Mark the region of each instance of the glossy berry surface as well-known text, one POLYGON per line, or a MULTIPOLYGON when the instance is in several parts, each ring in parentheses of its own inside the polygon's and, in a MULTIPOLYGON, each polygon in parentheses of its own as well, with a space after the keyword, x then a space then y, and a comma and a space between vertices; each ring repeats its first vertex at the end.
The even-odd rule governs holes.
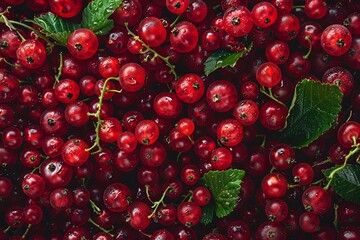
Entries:
POLYGON ((360 4, 354 0, 206 0, 2 0, 0 7, 0 239, 9 240, 91 240, 307 240, 360 239, 360 207, 358 199, 360 148, 360 92, 359 88, 360 52, 360 4))

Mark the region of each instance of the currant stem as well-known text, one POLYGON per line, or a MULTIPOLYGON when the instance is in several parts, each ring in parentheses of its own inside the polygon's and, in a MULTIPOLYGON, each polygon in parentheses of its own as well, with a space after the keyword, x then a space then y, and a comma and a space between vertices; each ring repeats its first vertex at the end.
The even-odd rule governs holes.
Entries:
POLYGON ((112 226, 112 228, 108 230, 103 228, 99 225, 93 220, 90 218, 89 218, 88 222, 89 222, 95 226, 102 231, 109 234, 112 238, 113 237, 115 236, 112 234, 109 233, 114 229, 112 226))
POLYGON ((315 163, 316 164, 312 165, 312 169, 314 167, 328 163, 332 162, 331 161, 330 158, 327 158, 327 159, 321 162, 315 163))
POLYGON ((310 184, 311 186, 318 185, 323 182, 324 182, 325 178, 323 178, 319 179, 319 180, 314 182, 310 184))
POLYGON ((360 151, 360 144, 355 144, 352 146, 356 147, 350 151, 345 158, 344 164, 337 168, 332 171, 328 178, 329 180, 327 184, 324 188, 326 191, 329 188, 336 173, 346 167, 347 163, 350 158, 351 157, 356 154, 356 153, 360 151))
POLYGON ((305 6, 303 5, 297 5, 292 7, 293 9, 298 8, 305 8, 305 6))
POLYGON ((302 187, 300 184, 288 184, 288 189, 295 188, 302 187))
POLYGON ((60 61, 59 63, 58 72, 56 76, 55 77, 55 81, 53 87, 54 89, 56 85, 60 80, 61 74, 63 66, 63 61, 62 52, 60 52, 59 57, 59 61, 60 61))
POLYGON ((30 223, 27 227, 27 228, 22 236, 22 238, 25 238, 32 225, 30 223))
POLYGON ((177 23, 181 16, 181 14, 177 16, 175 20, 171 23, 170 28, 173 28, 176 23, 177 23))
MULTIPOLYGON (((37 30, 23 23, 7 19, 4 15, 4 11, 1 15, 0 13, 1 18, 0 19, 0 23, 4 23, 9 29, 17 31, 17 30, 14 26, 14 24, 25 28, 29 30, 33 31, 42 39, 48 43, 51 50, 53 49, 54 45, 54 43, 50 41, 41 33, 37 30)), ((20 33, 19 35, 21 39, 24 40, 20 33)))
POLYGON ((312 44, 310 36, 307 35, 305 38, 309 44, 309 49, 307 53, 303 56, 304 59, 308 59, 312 51, 312 44))
POLYGON ((151 238, 151 235, 149 234, 147 234, 143 232, 140 230, 139 231, 140 233, 145 236, 149 238, 151 238))
POLYGON ((97 105, 97 111, 95 114, 91 113, 88 113, 88 115, 97 118, 96 125, 95 123, 95 128, 96 138, 94 143, 90 148, 86 149, 86 151, 90 151, 97 147, 98 150, 92 153, 93 154, 95 154, 102 151, 102 148, 100 144, 100 139, 99 132, 102 122, 100 115, 104 97, 105 92, 108 91, 106 87, 107 83, 112 80, 118 80, 118 78, 116 77, 110 77, 105 80, 103 88, 101 89, 101 93, 99 97, 99 101, 97 105))
POLYGON ((271 99, 282 105, 286 107, 286 105, 282 102, 273 96, 271 89, 272 88, 268 88, 269 90, 269 94, 263 86, 261 86, 260 91, 261 92, 265 95, 269 97, 271 99))
POLYGON ((15 67, 20 67, 20 65, 14 64, 10 62, 6 59, 4 58, 0 58, 0 61, 3 61, 10 66, 15 67))
POLYGON ((97 206, 95 202, 94 202, 90 199, 89 201, 91 205, 92 208, 96 214, 100 214, 101 213, 101 209, 97 206))
POLYGON ((153 59, 157 57, 164 61, 165 63, 170 69, 169 73, 173 74, 176 81, 178 78, 178 77, 175 71, 175 66, 173 65, 169 62, 170 56, 165 57, 161 55, 153 49, 140 39, 140 37, 133 33, 129 28, 127 23, 125 23, 125 26, 128 32, 128 34, 132 36, 136 41, 140 42, 145 49, 146 50, 140 52, 143 53, 150 52, 154 54, 154 55, 153 59))
POLYGON ((3 234, 4 232, 6 234, 11 228, 11 226, 8 226, 7 228, 3 230, 3 234))
POLYGON ((151 198, 149 192, 149 188, 150 186, 149 185, 145 185, 146 194, 149 201, 153 204, 154 204, 154 203, 151 198))
POLYGON ((164 201, 164 199, 166 195, 166 194, 171 188, 169 185, 165 190, 162 196, 159 201, 154 202, 154 203, 152 207, 154 209, 152 213, 148 216, 149 219, 155 214, 157 210, 161 203, 164 206, 166 206, 163 201, 164 201))
POLYGON ((190 191, 185 195, 182 195, 183 198, 180 204, 181 204, 186 201, 186 199, 190 198, 189 199, 188 201, 192 201, 192 195, 193 191, 192 190, 188 190, 190 191))
POLYGON ((122 88, 121 90, 117 90, 111 89, 113 90, 107 90, 107 92, 121 93, 122 93, 122 88))
POLYGON ((333 208, 334 206, 334 217, 333 224, 336 229, 337 229, 338 223, 338 207, 340 207, 336 204, 334 204, 333 208))

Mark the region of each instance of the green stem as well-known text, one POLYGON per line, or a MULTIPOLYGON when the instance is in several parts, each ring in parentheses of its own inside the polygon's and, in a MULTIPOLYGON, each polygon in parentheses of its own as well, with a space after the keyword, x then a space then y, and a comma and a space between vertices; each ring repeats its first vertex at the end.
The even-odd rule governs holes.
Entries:
POLYGON ((147 234, 143 232, 140 230, 139 231, 140 233, 145 236, 149 238, 151 238, 151 235, 149 234, 147 234))
POLYGON ((314 182, 310 184, 311 186, 318 185, 323 182, 324 182, 325 178, 323 178, 319 179, 319 180, 314 182))
POLYGON ((10 66, 15 67, 22 67, 20 65, 14 64, 10 62, 6 59, 4 58, 0 58, 0 62, 3 61, 5 61, 3 62, 10 66))
POLYGON ((286 105, 282 102, 273 96, 271 89, 270 87, 269 90, 269 94, 263 86, 260 88, 260 92, 262 93, 271 99, 280 104, 286 107, 286 105))
POLYGON ((305 38, 309 44, 309 49, 307 53, 303 56, 304 59, 308 59, 312 51, 312 44, 310 36, 307 35, 305 38))
POLYGON ((175 20, 171 23, 170 28, 173 28, 176 23, 177 23, 181 16, 181 14, 177 16, 175 20))
POLYGON ((336 229, 337 229, 338 223, 338 207, 340 207, 336 204, 334 204, 334 217, 333 224, 336 229))
POLYGON ((154 204, 154 203, 151 198, 149 192, 149 188, 150 186, 149 185, 145 185, 146 194, 149 201, 153 204, 154 204))
POLYGON ((292 7, 293 9, 298 8, 305 8, 305 6, 303 5, 297 5, 292 7))
POLYGON ((94 202, 90 199, 89 201, 93 210, 96 214, 100 214, 101 213, 101 209, 97 206, 95 202, 94 202))
POLYGON ((330 158, 327 158, 327 159, 321 162, 316 163, 312 165, 312 168, 314 168, 314 167, 328 163, 332 162, 331 161, 330 158))
POLYGON ((7 228, 3 230, 3 234, 4 232, 6 234, 11 228, 11 226, 8 226, 7 228))
POLYGON ((22 238, 25 238, 28 232, 32 225, 30 224, 28 225, 26 230, 22 236, 22 238))
POLYGON ((355 148, 350 151, 345 158, 344 164, 340 166, 332 171, 328 178, 328 182, 324 189, 328 190, 330 186, 336 173, 341 170, 345 168, 349 159, 358 152, 360 151, 360 144, 355 145, 355 148))
MULTIPOLYGON (((0 23, 4 23, 9 29, 14 30, 16 31, 17 29, 13 26, 14 24, 25 28, 29 30, 34 31, 38 36, 49 44, 51 51, 54 46, 54 43, 50 41, 41 33, 37 30, 23 23, 17 21, 9 20, 3 15, 4 11, 1 15, 0 13, 1 18, 0 19, 0 23)), ((23 38, 20 34, 19 36, 22 38, 23 38)))
POLYGON ((149 219, 155 214, 157 210, 161 203, 164 206, 166 206, 163 201, 164 201, 165 195, 166 197, 166 194, 171 188, 169 185, 165 190, 160 200, 155 202, 154 203, 152 207, 154 209, 152 213, 148 216, 149 219))
POLYGON ((158 57, 159 58, 165 62, 165 63, 170 69, 169 73, 173 74, 176 81, 178 78, 178 77, 175 71, 175 67, 174 65, 170 63, 169 58, 170 60, 170 56, 165 57, 161 55, 153 49, 140 39, 140 37, 133 33, 129 28, 127 23, 125 23, 125 26, 128 32, 128 34, 132 36, 136 41, 140 42, 145 49, 145 50, 140 53, 143 53, 150 52, 154 54, 154 58, 158 57))
POLYGON ((95 129, 96 137, 94 144, 89 148, 85 150, 87 151, 90 151, 97 147, 98 150, 92 153, 93 154, 95 154, 102 151, 102 146, 101 148, 100 141, 99 132, 102 122, 100 115, 104 97, 104 95, 107 90, 107 83, 112 80, 118 80, 118 78, 116 77, 110 77, 105 80, 103 87, 101 90, 101 93, 99 97, 99 101, 97 105, 97 111, 94 115, 94 113, 88 113, 89 116, 92 116, 96 118, 97 120, 95 125, 95 129))
POLYGON ((113 228, 108 230, 103 228, 99 225, 93 220, 92 220, 90 217, 88 221, 102 231, 109 234, 111 237, 114 237, 114 235, 109 233, 115 228, 111 227, 113 228))
POLYGON ((63 59, 62 52, 60 52, 59 55, 59 61, 60 61, 59 63, 58 72, 56 76, 55 77, 55 81, 53 85, 53 88, 55 88, 56 84, 60 81, 63 65, 63 59))
POLYGON ((107 90, 107 92, 121 93, 122 93, 122 88, 121 90, 117 90, 113 89, 111 90, 107 90))

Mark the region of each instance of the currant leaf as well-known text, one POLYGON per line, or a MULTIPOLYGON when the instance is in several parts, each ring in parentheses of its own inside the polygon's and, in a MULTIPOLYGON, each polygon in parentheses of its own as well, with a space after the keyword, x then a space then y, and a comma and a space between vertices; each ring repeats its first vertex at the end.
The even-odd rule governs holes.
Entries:
POLYGON ((281 131, 280 136, 281 141, 286 143, 294 147, 299 148, 305 147, 315 140, 333 126, 336 121, 338 114, 341 109, 342 93, 338 86, 329 84, 325 84, 307 79, 305 79, 297 84, 294 95, 287 118, 285 128, 281 131))
POLYGON ((91 30, 97 35, 104 35, 108 33, 112 29, 114 25, 114 20, 108 19, 119 6, 122 2, 122 0, 92 0, 87 6, 84 10, 82 16, 82 20, 81 24, 82 26, 91 30))
POLYGON ((224 217, 231 213, 235 207, 237 200, 238 202, 238 197, 240 190, 240 184, 245 174, 244 170, 232 169, 222 171, 210 171, 203 176, 203 182, 209 189, 211 193, 214 200, 215 206, 215 213, 217 217, 224 217))
MULTIPOLYGON (((346 200, 353 202, 360 205, 360 165, 354 165, 348 164, 342 169, 336 172, 330 184, 337 194, 346 200)), ((332 167, 334 168, 327 169, 323 171, 323 174, 329 179, 330 174, 338 167, 332 167)))
POLYGON ((213 203, 209 203, 209 204, 203 207, 202 208, 202 216, 200 222, 204 224, 205 225, 206 225, 212 222, 214 213, 214 207, 213 203))
POLYGON ((233 67, 234 67, 239 59, 252 49, 253 44, 251 41, 242 51, 236 52, 225 50, 219 50, 215 52, 213 52, 211 56, 205 61, 205 69, 204 69, 206 76, 207 76, 214 71, 220 68, 224 68, 228 66, 233 67))
POLYGON ((42 33, 56 41, 58 43, 64 45, 66 45, 69 35, 75 30, 81 27, 79 24, 75 24, 65 20, 58 16, 52 13, 48 13, 40 16, 36 18, 34 18, 32 22, 38 25, 42 28, 40 31, 42 33))

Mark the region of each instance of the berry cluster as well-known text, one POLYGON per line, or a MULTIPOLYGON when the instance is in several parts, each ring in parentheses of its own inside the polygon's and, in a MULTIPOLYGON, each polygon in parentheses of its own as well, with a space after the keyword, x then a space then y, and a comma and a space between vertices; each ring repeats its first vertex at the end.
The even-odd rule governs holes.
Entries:
MULTIPOLYGON (((244 240, 327 239, 351 240, 360 239, 360 81, 360 2, 355 0, 120 0, 1 0, 0 9, 0 240, 88 240, 136 239, 165 240, 244 240), (297 125, 307 124, 312 118, 329 123, 325 131, 316 128, 312 136, 307 128, 299 130, 309 133, 302 146, 282 140, 292 114, 298 114, 297 125), (304 103, 315 101, 311 87, 304 94, 298 86, 303 83, 329 87, 341 97, 337 119, 331 120, 331 111, 324 110, 321 101, 333 97, 324 95, 315 105, 304 103), (306 100, 298 105, 302 112, 294 113, 300 97, 306 100)), ((300 135, 294 130, 294 138, 300 135)))

